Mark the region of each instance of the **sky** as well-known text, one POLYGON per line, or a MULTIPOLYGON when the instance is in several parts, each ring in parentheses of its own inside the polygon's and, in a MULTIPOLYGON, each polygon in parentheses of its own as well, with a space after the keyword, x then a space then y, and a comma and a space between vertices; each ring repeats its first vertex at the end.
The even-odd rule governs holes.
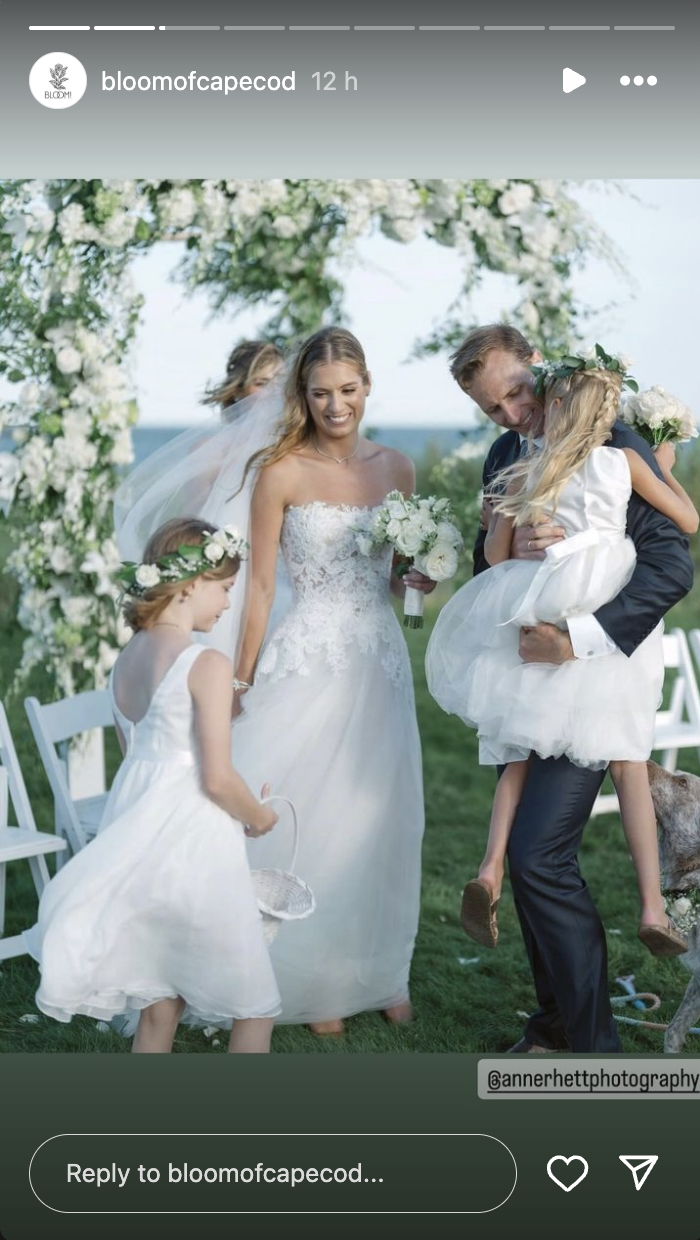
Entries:
MULTIPOLYGON (((596 310, 587 335, 634 358, 636 374, 644 387, 659 383, 700 413, 700 371, 697 365, 697 291, 700 286, 700 245, 697 238, 697 221, 700 217, 700 180, 626 182, 627 194, 584 186, 575 194, 616 244, 630 278, 627 283, 601 262, 592 263, 574 279, 575 291, 596 310)), ((367 423, 391 425, 473 425, 476 410, 450 377, 444 357, 407 361, 414 340, 427 333, 445 313, 460 287, 459 255, 424 238, 406 246, 376 235, 363 241, 346 283, 347 323, 363 342, 375 385, 367 409, 367 423)), ((134 265, 134 276, 147 301, 134 367, 143 425, 188 425, 204 414, 197 402, 207 383, 220 377, 231 344, 263 327, 264 314, 247 312, 212 317, 203 291, 191 296, 169 278, 179 258, 177 244, 160 244, 134 265)), ((512 287, 504 277, 488 276, 473 302, 480 321, 490 321, 508 307, 512 287)))

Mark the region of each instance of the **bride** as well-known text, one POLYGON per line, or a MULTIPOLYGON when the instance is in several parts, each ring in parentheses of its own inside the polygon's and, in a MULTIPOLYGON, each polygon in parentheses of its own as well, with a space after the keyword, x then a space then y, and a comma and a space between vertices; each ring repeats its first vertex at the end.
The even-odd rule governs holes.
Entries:
MULTIPOLYGON (((237 643, 235 629, 222 627, 214 639, 237 649, 232 742, 237 768, 249 782, 262 770, 275 789, 295 802, 301 825, 297 869, 315 893, 315 916, 279 934, 270 951, 282 999, 281 1023, 308 1023, 317 1034, 342 1034, 344 1018, 366 1010, 382 1010, 391 1022, 410 1021, 409 972, 419 915, 420 853, 424 821, 420 746, 408 652, 391 604, 391 594, 402 595, 406 583, 428 591, 434 584, 413 570, 403 582, 394 574, 390 547, 369 558, 358 552, 356 536, 393 488, 410 495, 416 482, 412 463, 402 454, 359 437, 371 380, 360 342, 347 330, 326 327, 304 342, 287 377, 282 416, 258 449, 239 463, 238 487, 227 489, 214 466, 226 448, 211 441, 209 486, 181 486, 174 502, 172 485, 159 469, 152 470, 168 506, 201 501, 195 512, 220 524, 241 523, 249 508, 250 571, 246 617, 237 643), (294 593, 291 608, 266 639, 280 545, 294 593)), ((275 840, 256 841, 255 866, 289 867, 291 845, 282 822, 275 840)), ((266 416, 260 403, 250 415, 259 429, 266 416)))

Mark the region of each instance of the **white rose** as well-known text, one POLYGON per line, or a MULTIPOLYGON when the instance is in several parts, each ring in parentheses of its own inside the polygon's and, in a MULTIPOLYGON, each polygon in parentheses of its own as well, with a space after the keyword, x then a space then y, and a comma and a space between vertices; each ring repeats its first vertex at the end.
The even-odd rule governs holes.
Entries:
POLYGON ((204 549, 204 555, 207 560, 215 565, 217 563, 223 558, 225 553, 224 549, 219 543, 211 542, 204 549))
POLYGON ((437 542, 433 548, 421 559, 420 565, 416 564, 422 572, 436 582, 444 581, 453 577, 457 569, 458 563, 458 552, 452 544, 437 542))
POLYGON ((287 189, 286 182, 282 179, 272 179, 263 183, 262 189, 264 193, 266 203, 269 205, 278 205, 287 197, 287 189))
POLYGON ((406 507, 401 501, 391 500, 386 503, 386 509, 390 519, 403 520, 406 516, 406 507))
POLYGON ((15 495, 16 490, 21 474, 21 468, 19 462, 12 453, 0 452, 0 505, 7 516, 15 495))
POLYGON ((396 540, 396 547, 403 554, 409 557, 413 557, 419 552, 424 540, 423 532, 418 528, 406 522, 396 540))
POLYGON ((161 221, 166 228, 181 229, 191 224, 197 212, 197 201, 192 191, 187 188, 183 188, 174 190, 158 199, 158 209, 161 221))
POLYGON ((36 501, 42 495, 46 485, 50 451, 48 446, 40 436, 34 436, 28 440, 21 454, 21 465, 23 477, 22 490, 26 490, 36 501))
POLYGON ((441 543, 457 546, 461 546, 462 538, 460 532, 454 524, 448 521, 444 521, 439 523, 437 531, 437 541, 441 543))
POLYGON ((82 205, 77 203, 71 203, 61 211, 58 220, 58 230, 65 245, 69 246, 85 238, 89 231, 84 218, 84 210, 82 205))
POLYGON ((19 392, 18 403, 25 409, 34 410, 41 400, 41 390, 40 385, 33 381, 29 381, 23 385, 19 392))
POLYGON ((65 346, 59 350, 56 356, 56 363, 59 370, 66 375, 76 373, 81 369, 82 363, 82 359, 80 353, 74 348, 70 346, 65 346))
POLYGON ((534 196, 532 187, 528 184, 519 183, 513 185, 501 195, 498 201, 499 209, 503 215, 509 216, 527 209, 531 206, 534 196))
POLYGON ((86 626, 90 620, 92 611, 92 600, 84 596, 82 597, 70 597, 61 600, 61 608, 67 621, 78 628, 82 628, 86 626))
POLYGON ((677 899, 672 903, 671 912, 673 916, 683 917, 691 911, 692 905, 690 900, 686 897, 682 897, 677 899))
POLYGON ((421 531, 424 537, 437 533, 437 525, 433 518, 432 514, 426 510, 419 510, 411 519, 412 526, 421 531))
POLYGON ((373 540, 369 534, 359 534, 356 539, 358 547, 362 555, 369 556, 373 553, 374 546, 373 540))
POLYGON ((272 226, 275 233, 283 239, 290 239, 296 235, 298 231, 297 224, 291 216, 287 215, 280 215, 274 219, 272 226))
POLYGON ((133 461, 134 457, 130 430, 122 430, 115 438, 113 446, 109 455, 109 459, 112 464, 118 465, 128 465, 133 461))
POLYGON ((76 346, 87 360, 94 361, 103 356, 105 349, 103 342, 97 334, 81 326, 76 329, 75 336, 75 342, 76 346))
POLYGON ((138 220, 124 211, 117 211, 103 224, 99 240, 107 247, 121 248, 132 240, 138 220))
POLYGON ((50 566, 55 573, 62 574, 69 572, 73 566, 73 561, 72 557, 65 547, 58 545, 51 553, 49 559, 50 566))
POLYGON ((389 539, 393 541, 400 535, 403 525, 402 521, 395 519, 390 519, 386 526, 386 534, 389 539))
POLYGON ((86 438, 89 434, 92 428, 92 418, 83 410, 70 408, 64 411, 62 418, 62 423, 63 433, 66 438, 86 438))
POLYGON ((136 581, 139 586, 145 589, 149 589, 158 585, 160 581, 160 571, 156 565, 144 564, 139 566, 136 573, 136 581))
POLYGON ((441 498, 436 501, 433 508, 434 515, 439 515, 443 513, 449 506, 450 501, 446 498, 441 498))

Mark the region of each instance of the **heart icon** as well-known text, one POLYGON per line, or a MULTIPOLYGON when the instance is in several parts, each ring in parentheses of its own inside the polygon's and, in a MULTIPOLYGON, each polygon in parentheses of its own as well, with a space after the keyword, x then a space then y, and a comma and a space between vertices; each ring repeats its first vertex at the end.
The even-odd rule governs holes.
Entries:
POLYGON ((587 1175, 589 1170, 587 1161, 581 1156, 577 1155, 566 1157, 561 1155, 552 1157, 547 1164, 547 1172, 550 1178, 562 1189, 566 1192, 572 1191, 587 1175), (572 1163, 580 1163, 583 1169, 576 1179, 568 1184, 561 1181, 552 1169, 554 1164, 560 1161, 568 1166, 572 1163))

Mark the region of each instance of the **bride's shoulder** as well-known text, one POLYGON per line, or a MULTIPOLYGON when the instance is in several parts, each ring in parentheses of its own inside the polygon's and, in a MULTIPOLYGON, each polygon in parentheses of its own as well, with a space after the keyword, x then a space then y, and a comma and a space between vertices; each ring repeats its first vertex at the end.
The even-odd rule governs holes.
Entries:
POLYGON ((267 502, 273 502, 277 500, 284 503, 299 470, 299 462, 294 459, 294 452, 287 454, 278 460, 264 466, 261 470, 255 486, 256 496, 263 499, 267 502))
POLYGON ((415 466, 412 460, 405 454, 395 449, 383 445, 373 444, 379 454, 377 458, 381 463, 384 469, 387 481, 390 485, 390 489, 398 489, 405 492, 412 492, 415 487, 415 466))

